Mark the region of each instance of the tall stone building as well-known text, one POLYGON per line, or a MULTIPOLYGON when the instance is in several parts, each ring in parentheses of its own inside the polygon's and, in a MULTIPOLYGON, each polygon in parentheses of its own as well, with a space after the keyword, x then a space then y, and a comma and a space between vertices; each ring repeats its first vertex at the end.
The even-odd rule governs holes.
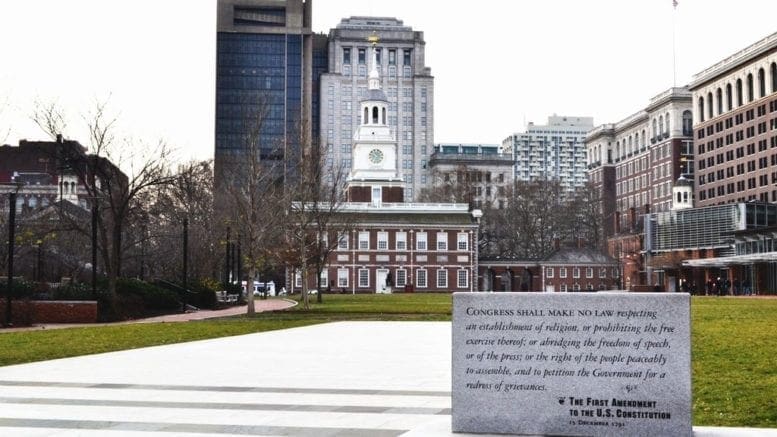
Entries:
POLYGON ((217 184, 231 171, 230 162, 243 160, 248 143, 258 141, 262 157, 268 164, 284 169, 284 177, 294 171, 293 164, 301 152, 301 145, 317 133, 318 121, 312 110, 318 106, 318 93, 312 92, 317 88, 315 72, 326 70, 325 57, 314 55, 314 46, 322 53, 326 46, 325 38, 313 35, 311 27, 312 0, 219 0, 217 20, 216 107, 215 146, 215 169, 217 184))
POLYGON ((396 18, 376 17, 350 17, 342 20, 340 24, 329 32, 328 56, 328 72, 321 76, 320 135, 321 152, 329 165, 339 165, 349 170, 354 160, 354 134, 360 123, 360 116, 355 109, 359 107, 359 102, 368 95, 368 38, 374 34, 380 39, 376 46, 377 67, 380 77, 380 84, 387 96, 387 122, 399 145, 397 159, 399 172, 406 185, 403 198, 410 200, 416 197, 418 190, 426 184, 429 177, 428 162, 433 146, 433 108, 434 82, 430 68, 425 65, 425 43, 422 32, 414 30, 396 18))
POLYGON ((697 150, 696 158, 697 176, 695 191, 698 206, 750 201, 777 202, 777 99, 777 33, 774 33, 715 64, 695 75, 689 87, 693 95, 694 133, 697 150))
POLYGON ((502 147, 496 144, 450 143, 435 144, 429 163, 432 172, 429 190, 437 199, 441 196, 462 197, 459 201, 469 201, 474 208, 481 208, 486 206, 501 209, 507 205, 507 189, 512 187, 514 182, 513 159, 511 154, 503 152, 502 147))
POLYGON ((535 125, 532 121, 528 124, 524 133, 515 133, 503 140, 502 144, 505 151, 511 150, 515 161, 515 181, 557 180, 568 193, 584 186, 587 180, 586 171, 586 152, 584 142, 586 133, 593 128, 593 117, 561 116, 553 115, 548 118, 547 125, 535 125))

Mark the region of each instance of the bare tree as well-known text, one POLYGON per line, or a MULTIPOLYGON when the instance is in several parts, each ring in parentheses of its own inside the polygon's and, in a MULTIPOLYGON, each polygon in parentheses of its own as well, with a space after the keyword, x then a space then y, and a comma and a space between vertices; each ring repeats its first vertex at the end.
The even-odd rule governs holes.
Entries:
MULTIPOLYGON (((353 221, 354 215, 342 213, 345 197, 343 189, 345 182, 345 169, 339 166, 335 168, 325 164, 324 158, 315 153, 312 143, 306 134, 305 123, 301 123, 298 136, 301 149, 295 175, 287 183, 287 192, 286 197, 290 200, 286 225, 286 252, 291 258, 286 260, 293 266, 299 268, 302 278, 302 302, 305 309, 309 308, 308 284, 311 269, 315 272, 316 282, 320 289, 322 273, 328 262, 329 257, 339 241, 330 234, 347 231, 353 221)), ((321 302, 321 290, 316 298, 321 302)))
POLYGON ((55 101, 46 102, 35 99, 33 112, 30 117, 44 133, 48 135, 52 140, 56 140, 59 135, 66 136, 67 121, 67 117, 62 107, 55 101))
POLYGON ((447 172, 434 169, 431 176, 434 184, 430 187, 425 187, 420 190, 419 195, 419 200, 423 202, 441 202, 468 203, 472 208, 476 192, 476 176, 478 171, 473 171, 467 166, 462 164, 456 167, 455 171, 447 172))
POLYGON ((184 219, 188 221, 188 277, 196 278, 215 277, 219 272, 219 256, 217 252, 218 228, 212 225, 217 222, 214 209, 213 186, 213 170, 212 161, 191 161, 178 166, 172 183, 147 192, 144 197, 146 220, 141 222, 137 234, 139 240, 133 254, 137 258, 136 267, 145 272, 168 279, 181 279, 182 257, 181 243, 184 219))
POLYGON ((255 313, 254 303, 253 282, 258 279, 258 272, 269 263, 273 247, 277 247, 282 233, 286 200, 284 196, 282 160, 265 158, 283 155, 279 151, 281 145, 273 143, 265 133, 270 111, 269 97, 263 96, 254 104, 253 122, 242 146, 239 158, 234 158, 225 163, 224 179, 218 189, 222 198, 220 208, 225 210, 228 224, 234 224, 239 235, 243 260, 248 269, 248 283, 246 296, 248 303, 247 313, 250 315, 255 313))
MULTIPOLYGON (((97 208, 96 221, 98 233, 97 238, 104 269, 108 281, 107 292, 111 310, 116 310, 116 281, 121 275, 123 257, 129 246, 124 239, 126 230, 140 217, 144 215, 144 206, 140 200, 147 191, 172 182, 173 178, 168 171, 168 160, 172 150, 162 141, 151 147, 130 139, 117 141, 115 130, 116 118, 108 115, 106 102, 97 102, 91 112, 83 117, 89 133, 88 154, 71 144, 60 148, 58 159, 76 175, 87 194, 91 206, 97 208), (127 172, 122 171, 119 166, 125 167, 127 172)), ((55 107, 38 111, 33 116, 42 117, 35 122, 53 138, 61 138, 61 130, 66 124, 57 118, 64 112, 55 107)), ((75 223, 84 234, 90 234, 89 224, 75 223)))

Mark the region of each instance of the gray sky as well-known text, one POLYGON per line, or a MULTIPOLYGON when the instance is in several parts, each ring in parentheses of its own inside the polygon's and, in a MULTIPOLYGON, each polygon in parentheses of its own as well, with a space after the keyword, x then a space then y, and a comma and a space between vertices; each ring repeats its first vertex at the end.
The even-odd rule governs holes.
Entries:
MULTIPOLYGON (((501 142, 508 134, 523 130, 525 122, 544 123, 549 114, 593 116, 595 124, 617 121, 645 107, 650 98, 673 85, 672 40, 674 20, 677 86, 689 83, 692 75, 777 30, 777 3, 773 0, 680 0, 675 11, 670 0, 445 0, 314 0, 313 28, 325 33, 344 17, 355 15, 394 16, 426 35, 426 61, 435 77, 435 142, 501 142)), ((215 51, 215 0, 1 0, 0 9, 0 140, 15 145, 20 138, 37 139, 45 137, 29 119, 34 100, 55 101, 66 108, 71 121, 67 136, 86 143, 81 116, 95 100, 109 100, 122 132, 152 143, 162 138, 177 148, 179 160, 211 158, 213 154, 215 51)))

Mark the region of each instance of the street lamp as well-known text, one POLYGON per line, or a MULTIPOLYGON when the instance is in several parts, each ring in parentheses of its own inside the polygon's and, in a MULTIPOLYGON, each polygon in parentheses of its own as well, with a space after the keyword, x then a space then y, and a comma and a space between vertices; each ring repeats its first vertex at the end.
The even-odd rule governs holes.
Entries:
POLYGON ((9 222, 8 245, 7 283, 6 298, 6 310, 4 326, 12 326, 12 292, 13 288, 14 262, 15 223, 16 207, 16 202, 17 194, 22 185, 21 183, 2 183, 0 185, 14 188, 13 191, 9 191, 9 222))

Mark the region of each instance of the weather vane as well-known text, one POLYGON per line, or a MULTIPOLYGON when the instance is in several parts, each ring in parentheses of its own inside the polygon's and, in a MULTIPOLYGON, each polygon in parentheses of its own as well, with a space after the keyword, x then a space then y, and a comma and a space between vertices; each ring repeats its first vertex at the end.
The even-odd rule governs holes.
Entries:
POLYGON ((376 32, 377 31, 373 31, 371 35, 367 38, 367 41, 374 47, 378 44, 379 40, 379 38, 376 32))

